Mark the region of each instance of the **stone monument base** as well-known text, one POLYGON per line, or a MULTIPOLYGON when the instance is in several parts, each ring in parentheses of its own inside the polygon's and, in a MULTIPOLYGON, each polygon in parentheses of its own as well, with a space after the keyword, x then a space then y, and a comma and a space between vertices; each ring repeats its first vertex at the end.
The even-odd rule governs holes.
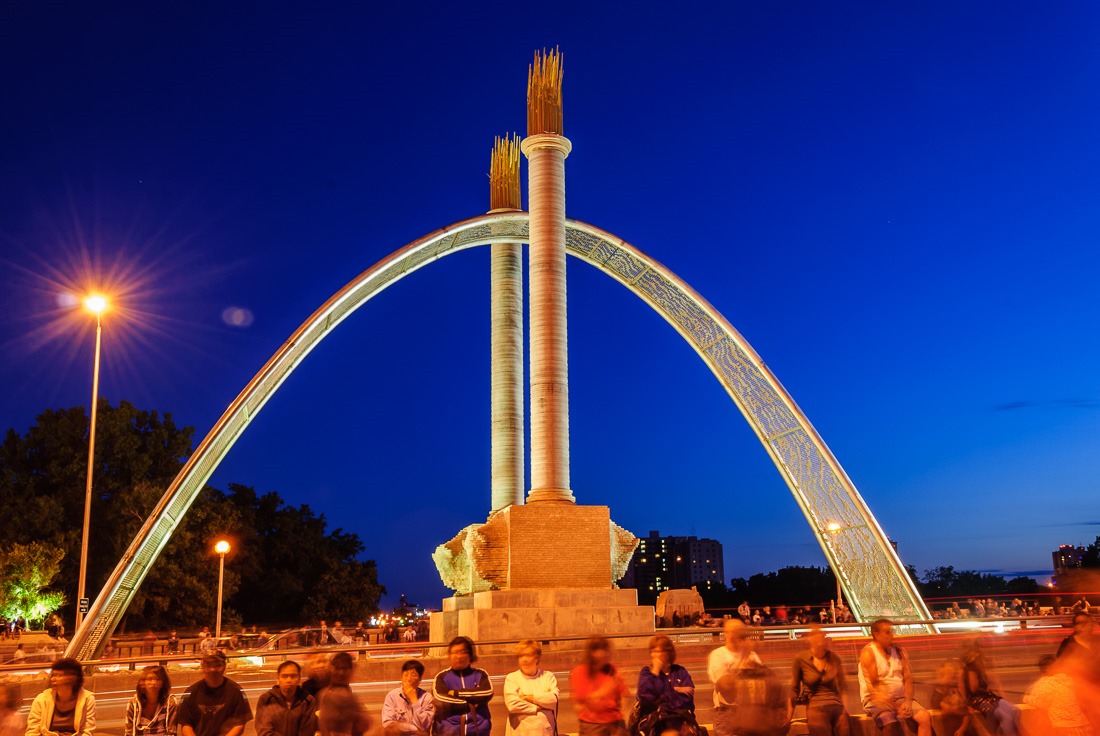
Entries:
POLYGON ((430 619, 430 637, 432 642, 445 642, 458 635, 468 636, 475 641, 516 640, 525 638, 546 639, 595 635, 651 635, 654 630, 654 608, 637 604, 637 592, 633 589, 606 589, 559 588, 555 589, 522 589, 487 591, 444 599, 442 612, 432 613, 430 619))
POLYGON ((432 555, 443 582, 461 596, 492 591, 586 589, 600 591, 612 589, 615 582, 623 576, 638 542, 634 535, 611 521, 608 506, 583 506, 565 502, 542 501, 510 506, 493 513, 485 523, 466 526, 451 540, 438 547, 432 555))

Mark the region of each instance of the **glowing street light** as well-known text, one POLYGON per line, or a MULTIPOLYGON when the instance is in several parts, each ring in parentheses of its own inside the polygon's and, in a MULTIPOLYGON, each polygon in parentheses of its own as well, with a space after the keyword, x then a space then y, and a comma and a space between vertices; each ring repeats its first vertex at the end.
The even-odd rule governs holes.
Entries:
POLYGON ((78 585, 78 602, 75 623, 78 630, 82 622, 84 614, 82 608, 86 593, 86 580, 93 478, 95 442, 101 343, 101 315, 107 309, 108 301, 105 296, 98 294, 91 294, 84 301, 85 309, 96 316, 96 336, 94 358, 92 395, 90 413, 89 446, 86 479, 85 507, 84 512, 80 566, 78 585))
POLYGON ((215 635, 215 641, 220 639, 221 632, 222 610, 225 555, 229 552, 230 548, 229 542, 225 540, 219 540, 215 545, 214 549, 220 556, 218 590, 216 620, 215 635))

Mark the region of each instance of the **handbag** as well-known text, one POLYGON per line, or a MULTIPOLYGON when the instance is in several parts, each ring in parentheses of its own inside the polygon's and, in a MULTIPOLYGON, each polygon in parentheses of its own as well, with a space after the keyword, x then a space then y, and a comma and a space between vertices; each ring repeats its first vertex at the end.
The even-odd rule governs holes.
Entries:
POLYGON ((973 709, 984 715, 992 713, 995 709, 1000 698, 998 695, 989 691, 974 693, 968 699, 968 706, 973 709))

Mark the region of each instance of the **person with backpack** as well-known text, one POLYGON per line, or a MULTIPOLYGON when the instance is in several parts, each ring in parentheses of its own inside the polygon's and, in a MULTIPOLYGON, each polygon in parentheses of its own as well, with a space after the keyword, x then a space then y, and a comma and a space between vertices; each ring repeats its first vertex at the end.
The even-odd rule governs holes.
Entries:
POLYGON ((723 626, 724 645, 712 651, 708 657, 707 675, 714 686, 714 726, 716 736, 743 736, 748 731, 754 731, 747 722, 750 711, 756 715, 767 700, 767 672, 761 659, 752 648, 749 640, 752 630, 737 619, 725 619, 723 626))

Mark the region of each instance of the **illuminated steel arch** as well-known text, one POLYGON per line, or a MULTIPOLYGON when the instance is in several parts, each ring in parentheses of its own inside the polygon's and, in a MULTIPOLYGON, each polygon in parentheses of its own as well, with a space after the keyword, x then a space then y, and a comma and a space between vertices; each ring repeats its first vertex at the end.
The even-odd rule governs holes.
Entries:
MULTIPOLYGON (((727 390, 780 471, 841 583, 857 620, 865 621, 881 616, 928 619, 928 612, 887 538, 848 477, 796 404, 744 338, 710 305, 670 271, 629 244, 594 226, 571 220, 567 222, 567 251, 617 280, 649 304, 687 340, 727 390)), ((347 284, 309 317, 276 352, 234 400, 192 454, 131 543, 69 645, 66 654, 82 659, 93 659, 118 622, 146 574, 206 482, 257 413, 302 360, 336 326, 375 295, 419 268, 454 252, 495 242, 527 242, 528 214, 511 212, 486 215, 459 222, 423 237, 390 255, 347 284)))

